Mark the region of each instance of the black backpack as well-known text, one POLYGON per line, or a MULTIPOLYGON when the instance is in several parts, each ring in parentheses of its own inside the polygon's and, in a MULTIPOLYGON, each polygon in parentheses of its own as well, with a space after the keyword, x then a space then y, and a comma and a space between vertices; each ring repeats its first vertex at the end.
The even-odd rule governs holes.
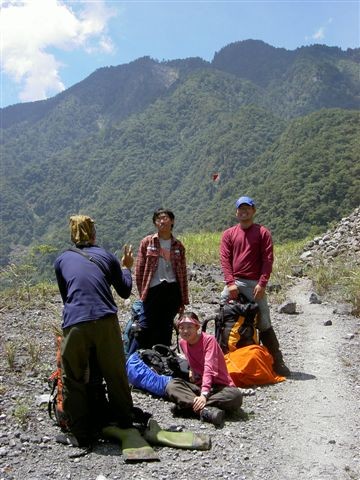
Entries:
MULTIPOLYGON (((232 301, 221 304, 218 313, 215 318, 215 336, 224 354, 245 346, 259 343, 258 333, 256 327, 257 314, 259 310, 258 304, 248 301, 241 293, 237 301, 232 301)), ((210 318, 202 324, 202 331, 206 331, 210 318)))
POLYGON ((139 350, 138 354, 141 360, 158 374, 170 376, 174 378, 181 378, 188 381, 189 379, 189 366, 187 360, 179 355, 172 349, 166 345, 158 344, 149 349, 139 350))

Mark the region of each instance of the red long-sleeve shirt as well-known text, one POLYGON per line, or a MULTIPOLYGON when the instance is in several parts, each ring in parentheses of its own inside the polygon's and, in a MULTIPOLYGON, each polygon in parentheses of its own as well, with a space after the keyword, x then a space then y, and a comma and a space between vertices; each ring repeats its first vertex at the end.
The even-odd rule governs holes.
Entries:
POLYGON ((220 250, 220 259, 225 281, 228 286, 233 285, 237 278, 243 278, 251 280, 256 280, 262 287, 266 287, 272 271, 273 257, 273 245, 270 232, 264 226, 257 224, 253 224, 248 228, 244 229, 238 224, 224 231, 221 241, 220 250))

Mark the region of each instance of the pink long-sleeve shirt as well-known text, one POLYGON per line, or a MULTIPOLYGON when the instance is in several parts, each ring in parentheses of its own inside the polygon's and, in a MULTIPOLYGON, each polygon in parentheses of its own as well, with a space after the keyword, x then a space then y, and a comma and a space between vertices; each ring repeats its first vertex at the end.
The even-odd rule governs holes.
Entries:
POLYGON ((202 392, 210 392, 212 385, 235 386, 228 373, 223 353, 215 337, 206 333, 202 332, 198 341, 194 344, 189 344, 186 340, 180 339, 180 346, 189 363, 190 368, 194 375, 195 383, 200 386, 202 392))
POLYGON ((221 241, 220 250, 220 259, 225 281, 228 286, 233 285, 237 278, 243 278, 251 280, 256 280, 262 287, 266 287, 272 271, 273 257, 273 246, 271 234, 264 226, 257 224, 253 224, 248 228, 244 229, 238 224, 224 231, 221 241))

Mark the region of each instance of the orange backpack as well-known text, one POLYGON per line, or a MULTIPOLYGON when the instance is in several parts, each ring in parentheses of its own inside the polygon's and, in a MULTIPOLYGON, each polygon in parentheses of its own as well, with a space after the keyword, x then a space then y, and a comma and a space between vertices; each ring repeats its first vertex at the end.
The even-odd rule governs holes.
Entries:
POLYGON ((62 338, 60 335, 56 337, 56 345, 57 349, 56 354, 56 362, 57 368, 51 375, 48 380, 51 387, 51 392, 48 404, 48 411, 50 418, 55 417, 55 421, 58 426, 60 426, 61 430, 65 432, 68 431, 68 420, 66 415, 63 409, 63 385, 62 378, 61 355, 61 348, 62 338))

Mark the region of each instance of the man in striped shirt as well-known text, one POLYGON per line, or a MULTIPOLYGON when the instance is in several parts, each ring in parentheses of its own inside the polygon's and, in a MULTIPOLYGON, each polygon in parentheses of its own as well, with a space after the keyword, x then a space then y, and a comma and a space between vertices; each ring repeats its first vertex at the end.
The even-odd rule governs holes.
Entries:
POLYGON ((137 288, 144 305, 144 318, 141 325, 141 330, 137 335, 138 348, 150 348, 156 344, 171 345, 173 324, 174 319, 177 313, 182 313, 185 305, 189 304, 188 293, 188 284, 185 251, 183 244, 173 236, 172 232, 175 220, 175 216, 171 210, 159 209, 153 213, 153 222, 158 232, 147 236, 141 241, 137 255, 135 272, 137 288))

